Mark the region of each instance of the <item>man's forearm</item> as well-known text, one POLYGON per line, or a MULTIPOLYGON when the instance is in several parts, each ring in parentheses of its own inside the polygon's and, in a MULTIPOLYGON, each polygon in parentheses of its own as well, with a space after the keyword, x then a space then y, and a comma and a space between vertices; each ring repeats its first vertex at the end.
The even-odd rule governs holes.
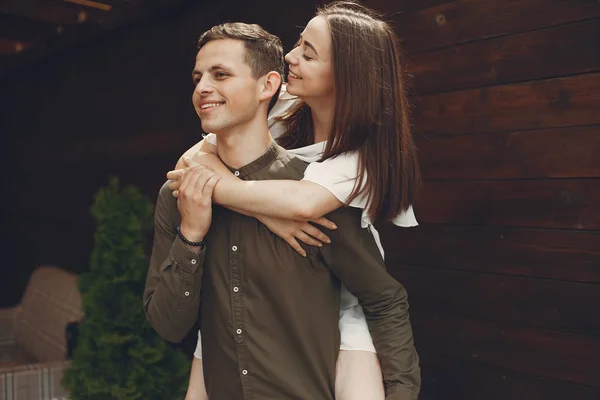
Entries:
POLYGON ((201 299, 201 289, 203 270, 204 252, 196 253, 178 239, 172 245, 172 249, 166 260, 160 266, 157 272, 148 277, 144 298, 144 305, 147 319, 160 336, 171 342, 180 342, 187 334, 197 321, 201 299))
POLYGON ((328 266, 352 294, 358 298, 366 317, 376 350, 380 359, 386 391, 387 399, 410 400, 416 398, 420 388, 420 376, 419 359, 413 341, 412 329, 409 320, 407 295, 403 286, 387 273, 383 259, 370 232, 360 227, 360 209, 352 209, 346 208, 327 215, 339 228, 329 233, 332 243, 321 250, 328 266))

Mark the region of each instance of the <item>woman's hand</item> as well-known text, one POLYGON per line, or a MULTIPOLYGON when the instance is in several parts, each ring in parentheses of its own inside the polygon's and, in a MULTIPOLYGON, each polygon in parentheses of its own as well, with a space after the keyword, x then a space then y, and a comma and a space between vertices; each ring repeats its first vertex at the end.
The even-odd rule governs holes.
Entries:
MULTIPOLYGON (((331 243, 331 239, 319 229, 308 222, 296 221, 265 216, 256 216, 259 221, 265 225, 269 230, 277 235, 287 242, 292 248, 302 256, 306 258, 306 252, 297 241, 299 240, 306 244, 319 247, 322 247, 323 243, 331 243)), ((337 226, 332 222, 324 217, 322 217, 311 222, 322 226, 328 229, 337 229, 337 226)))
POLYGON ((196 166, 203 165, 208 167, 216 172, 225 179, 229 178, 230 179, 234 177, 234 176, 222 163, 218 156, 212 153, 203 152, 203 151, 198 150, 193 157, 184 156, 182 160, 185 168, 169 171, 167 174, 167 179, 171 181, 167 186, 173 191, 172 194, 177 199, 179 195, 179 187, 181 183, 181 177, 184 171, 196 166))

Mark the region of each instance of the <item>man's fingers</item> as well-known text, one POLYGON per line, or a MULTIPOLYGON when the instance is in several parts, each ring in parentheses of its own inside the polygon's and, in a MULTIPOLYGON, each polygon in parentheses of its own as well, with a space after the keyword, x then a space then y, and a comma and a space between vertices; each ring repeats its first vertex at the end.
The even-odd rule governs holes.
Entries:
POLYGON ((328 243, 332 243, 331 242, 330 238, 317 228, 309 223, 305 223, 303 227, 302 226, 302 231, 314 238, 322 242, 328 243))
POLYGON ((313 246, 320 247, 322 247, 322 242, 321 242, 317 240, 313 237, 304 232, 300 231, 300 232, 295 234, 296 239, 300 240, 306 244, 313 246))
POLYGON ((337 229, 337 226, 333 222, 328 219, 324 217, 322 217, 312 221, 313 222, 326 228, 331 229, 337 229))
POLYGON ((293 237, 285 241, 295 250, 295 251, 301 255, 301 256, 306 257, 306 253, 304 250, 296 240, 294 237, 293 237))

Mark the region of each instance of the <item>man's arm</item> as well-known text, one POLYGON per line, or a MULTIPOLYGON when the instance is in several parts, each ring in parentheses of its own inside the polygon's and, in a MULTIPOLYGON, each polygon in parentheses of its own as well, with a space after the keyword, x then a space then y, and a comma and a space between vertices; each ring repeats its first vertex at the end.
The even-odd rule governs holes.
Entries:
POLYGON ((371 233, 360 226, 361 209, 348 207, 333 212, 327 217, 337 224, 338 229, 329 233, 332 243, 322 248, 321 253, 327 265, 353 295, 357 297, 363 309, 381 363, 386 394, 386 400, 416 400, 420 389, 420 374, 419 359, 413 341, 412 329, 409 319, 407 294, 403 286, 392 277, 386 270, 384 262, 371 233))
POLYGON ((176 202, 166 184, 160 190, 156 206, 154 229, 154 238, 150 262, 143 299, 144 307, 147 319, 160 336, 171 342, 180 342, 188 333, 198 318, 201 294, 201 284, 203 272, 204 252, 190 247, 183 243, 176 233, 176 228, 179 218, 176 202))
POLYGON ((190 169, 183 175, 180 190, 180 198, 175 201, 166 183, 160 190, 155 213, 155 236, 144 296, 144 306, 148 320, 162 337, 173 342, 179 342, 185 337, 198 319, 201 296, 200 297, 204 259, 204 251, 203 240, 209 230, 212 219, 212 192, 220 177, 215 174, 202 174, 203 167, 199 166, 190 169), (180 215, 181 216, 180 235, 175 234, 180 215))

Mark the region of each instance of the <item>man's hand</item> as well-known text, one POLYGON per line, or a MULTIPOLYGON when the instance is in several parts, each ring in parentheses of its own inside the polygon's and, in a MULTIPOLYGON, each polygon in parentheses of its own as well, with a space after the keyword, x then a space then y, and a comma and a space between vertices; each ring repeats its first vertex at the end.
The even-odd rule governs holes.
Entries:
POLYGON ((183 162, 184 168, 170 171, 167 174, 167 178, 171 181, 167 186, 173 191, 172 194, 175 198, 178 198, 182 175, 183 171, 192 167, 201 166, 199 165, 207 166, 212 169, 219 172, 223 177, 222 173, 230 173, 222 163, 216 154, 197 151, 193 157, 184 156, 181 160, 183 162))
POLYGON ((179 189, 178 208, 182 218, 181 229, 181 233, 190 241, 197 242, 203 240, 207 233, 210 227, 212 218, 212 193, 217 183, 221 178, 220 176, 206 166, 198 166, 181 170, 181 184, 179 189))

